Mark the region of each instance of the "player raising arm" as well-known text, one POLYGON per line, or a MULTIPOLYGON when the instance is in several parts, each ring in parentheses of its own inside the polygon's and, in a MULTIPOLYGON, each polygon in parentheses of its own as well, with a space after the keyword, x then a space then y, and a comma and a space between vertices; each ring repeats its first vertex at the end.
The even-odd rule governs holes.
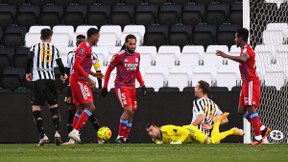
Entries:
POLYGON ((116 94, 121 104, 124 109, 124 111, 120 119, 119 129, 118 136, 115 142, 120 143, 126 143, 130 130, 132 126, 133 117, 135 110, 137 110, 136 90, 135 87, 135 77, 142 87, 142 95, 146 95, 146 89, 139 69, 140 63, 140 53, 135 52, 136 44, 136 37, 133 35, 127 35, 125 39, 125 43, 122 48, 122 50, 113 56, 109 66, 108 67, 105 75, 105 79, 104 86, 102 92, 102 96, 106 97, 107 93, 108 83, 111 71, 116 67, 117 69, 117 75, 115 81, 115 88, 116 94))
POLYGON ((260 93, 260 82, 259 78, 256 74, 255 61, 255 54, 251 46, 247 43, 249 32, 246 28, 241 28, 236 31, 235 37, 235 42, 237 47, 241 47, 241 51, 240 56, 234 56, 228 55, 221 51, 216 51, 216 55, 238 62, 242 80, 243 81, 242 86, 239 102, 238 112, 251 123, 255 134, 255 138, 251 145, 260 145, 264 144, 264 139, 268 134, 270 132, 270 128, 265 126, 260 122, 260 118, 258 114, 256 109, 259 105, 260 93))
POLYGON ((173 125, 165 125, 161 127, 159 127, 156 125, 152 123, 147 123, 146 126, 146 130, 148 134, 156 144, 173 144, 192 143, 213 144, 218 144, 221 140, 230 135, 238 135, 243 136, 243 130, 239 129, 235 127, 227 131, 223 132, 219 132, 219 128, 220 124, 225 117, 229 115, 229 113, 224 113, 218 118, 215 121, 212 132, 211 137, 208 137, 205 133, 201 131, 196 127, 192 125, 177 126, 173 125))

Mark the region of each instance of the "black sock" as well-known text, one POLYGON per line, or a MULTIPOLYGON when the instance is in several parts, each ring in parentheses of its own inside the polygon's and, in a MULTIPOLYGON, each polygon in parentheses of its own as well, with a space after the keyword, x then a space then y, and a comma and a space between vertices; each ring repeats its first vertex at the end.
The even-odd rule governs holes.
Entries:
POLYGON ((36 124, 38 131, 40 134, 40 138, 43 138, 45 133, 44 134, 43 120, 41 116, 41 112, 37 110, 38 111, 33 111, 34 120, 36 124))
POLYGON ((99 131, 97 130, 101 127, 100 126, 96 117, 93 113, 89 118, 89 120, 92 124, 96 131, 99 131))
POLYGON ((73 127, 73 122, 75 114, 74 114, 72 110, 68 110, 68 116, 67 129, 68 133, 72 131, 73 127))
POLYGON ((50 111, 52 114, 52 120, 54 125, 55 131, 59 131, 59 122, 60 124, 59 120, 59 116, 58 107, 50 109, 50 111))

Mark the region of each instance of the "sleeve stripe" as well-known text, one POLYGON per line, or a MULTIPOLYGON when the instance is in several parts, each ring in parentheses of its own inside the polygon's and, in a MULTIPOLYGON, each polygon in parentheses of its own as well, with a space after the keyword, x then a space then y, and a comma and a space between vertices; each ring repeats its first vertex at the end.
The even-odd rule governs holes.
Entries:
POLYGON ((84 58, 78 55, 76 56, 80 58, 83 60, 84 60, 84 58))

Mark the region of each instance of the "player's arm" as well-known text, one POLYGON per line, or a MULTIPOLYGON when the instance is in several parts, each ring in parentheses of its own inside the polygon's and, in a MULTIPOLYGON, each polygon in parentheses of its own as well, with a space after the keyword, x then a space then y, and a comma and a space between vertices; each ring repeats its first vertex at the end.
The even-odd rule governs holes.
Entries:
POLYGON ((193 109, 196 109, 195 111, 193 110, 193 112, 197 112, 197 114, 193 113, 193 115, 197 115, 196 119, 194 121, 193 120, 191 124, 195 126, 196 126, 202 123, 203 120, 204 122, 205 118, 203 110, 203 105, 201 104, 201 100, 195 100, 194 102, 193 109))
POLYGON ((61 58, 58 58, 57 60, 56 58, 56 62, 59 68, 61 75, 61 79, 64 84, 65 80, 69 77, 68 76, 65 69, 63 64, 61 58))
POLYGON ((142 78, 141 71, 140 73, 139 67, 137 67, 136 78, 142 88, 142 94, 144 97, 147 93, 146 87, 142 78))
POLYGON ((227 54, 222 51, 219 51, 219 49, 216 53, 217 56, 221 56, 221 57, 229 59, 240 63, 244 63, 248 61, 247 60, 251 57, 247 54, 244 54, 240 56, 232 56, 227 54))
POLYGON ((26 77, 27 81, 32 81, 32 78, 31 69, 33 65, 33 61, 34 53, 33 51, 30 51, 27 59, 26 70, 25 68, 26 73, 26 77))
POLYGON ((121 60, 120 61, 120 56, 117 54, 115 54, 112 58, 110 63, 107 69, 105 74, 104 85, 101 93, 104 98, 108 93, 107 88, 108 88, 108 84, 110 77, 110 75, 114 68, 118 65, 121 60))
POLYGON ((170 142, 170 144, 182 144, 188 137, 190 133, 189 131, 181 127, 177 126, 176 125, 173 129, 173 132, 179 136, 180 136, 176 142, 170 142))
POLYGON ((163 141, 160 140, 156 138, 153 138, 152 141, 157 144, 163 144, 163 141))

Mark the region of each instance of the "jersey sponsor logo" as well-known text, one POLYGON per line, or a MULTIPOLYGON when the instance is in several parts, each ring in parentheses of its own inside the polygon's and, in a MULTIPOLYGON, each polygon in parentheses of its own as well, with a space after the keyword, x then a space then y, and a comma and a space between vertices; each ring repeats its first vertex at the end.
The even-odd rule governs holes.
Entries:
POLYGON ((242 54, 247 54, 247 48, 245 48, 244 50, 243 48, 242 54))
POLYGON ((79 52, 80 54, 84 54, 85 50, 85 48, 81 48, 79 52))
POLYGON ((135 58, 135 60, 138 64, 139 61, 139 58, 135 58))
POLYGON ((131 71, 136 70, 138 66, 138 63, 134 64, 133 63, 129 64, 125 63, 124 66, 126 69, 126 70, 131 71))
POLYGON ((124 61, 124 62, 128 62, 127 57, 124 61))

